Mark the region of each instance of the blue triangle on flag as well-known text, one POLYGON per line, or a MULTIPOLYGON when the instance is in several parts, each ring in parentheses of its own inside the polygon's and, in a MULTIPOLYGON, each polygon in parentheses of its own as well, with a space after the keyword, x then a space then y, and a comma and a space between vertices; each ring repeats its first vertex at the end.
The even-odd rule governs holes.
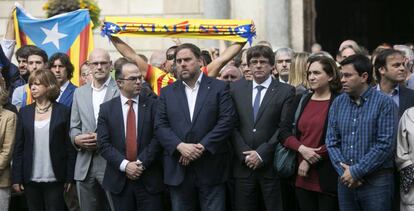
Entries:
POLYGON ((24 32, 34 43, 37 46, 46 51, 49 56, 57 52, 61 52, 66 53, 70 48, 78 36, 82 31, 90 22, 89 12, 86 10, 79 10, 63 14, 46 19, 37 19, 30 17, 18 7, 16 9, 16 14, 20 30, 24 32))

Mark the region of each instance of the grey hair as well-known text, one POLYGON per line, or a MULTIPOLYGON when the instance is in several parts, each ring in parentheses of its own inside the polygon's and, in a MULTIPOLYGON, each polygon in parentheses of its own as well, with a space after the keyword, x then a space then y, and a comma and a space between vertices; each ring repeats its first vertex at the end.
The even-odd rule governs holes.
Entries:
POLYGON ((404 56, 410 60, 413 60, 414 58, 414 54, 413 50, 409 47, 405 45, 394 45, 393 47, 394 49, 402 52, 404 56))
POLYGON ((291 48, 285 47, 281 47, 283 48, 278 48, 275 52, 275 58, 276 58, 281 55, 285 55, 286 54, 292 58, 294 57, 294 52, 291 48))

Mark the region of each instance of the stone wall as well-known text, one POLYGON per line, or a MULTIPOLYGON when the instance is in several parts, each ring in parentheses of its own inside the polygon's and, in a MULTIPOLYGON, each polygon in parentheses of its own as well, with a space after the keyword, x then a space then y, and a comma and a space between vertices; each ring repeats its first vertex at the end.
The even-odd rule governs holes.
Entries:
MULTIPOLYGON (((302 0, 295 0, 291 2, 287 0, 276 0, 280 4, 271 3, 275 0, 258 0, 254 1, 240 0, 228 0, 224 4, 221 2, 226 0, 122 0, 97 0, 100 7, 102 17, 107 16, 124 16, 176 18, 213 18, 214 16, 224 18, 253 19, 256 25, 258 35, 256 41, 265 40, 269 40, 275 48, 287 45, 293 47, 297 50, 303 50, 303 21, 299 13, 302 0), (214 10, 212 5, 219 5, 228 9, 221 9, 214 10), (289 18, 289 14, 295 14, 294 17, 289 18), (283 8, 278 7, 282 2, 283 8), (274 10, 267 7, 276 7, 274 10), (206 7, 209 11, 203 11, 206 7)), ((174 44, 173 39, 163 38, 122 38, 138 52, 148 56, 155 50, 166 49, 174 44)), ((4 35, 6 28, 7 21, 10 11, 14 4, 15 0, 0 0, 0 38, 4 35)), ((45 16, 45 12, 41 9, 46 0, 20 0, 19 3, 30 13, 34 16, 41 18, 45 16)), ((94 36, 95 46, 106 49, 116 58, 120 56, 106 38, 100 36, 99 31, 95 31, 94 36)), ((191 42, 196 44, 203 48, 214 46, 218 48, 218 43, 200 40, 188 39, 181 39, 182 43, 187 42, 191 42)))

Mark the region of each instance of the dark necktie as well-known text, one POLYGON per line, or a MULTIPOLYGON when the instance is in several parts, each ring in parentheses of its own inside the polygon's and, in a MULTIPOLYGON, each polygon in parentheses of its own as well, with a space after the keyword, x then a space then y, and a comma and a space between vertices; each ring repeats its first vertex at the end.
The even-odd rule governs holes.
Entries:
POLYGON ((259 110, 260 106, 261 92, 265 87, 260 85, 258 85, 257 87, 256 85, 257 92, 256 96, 254 100, 253 108, 254 116, 254 121, 256 121, 257 114, 259 110))
POLYGON ((127 120, 126 141, 126 156, 127 160, 132 161, 136 161, 137 159, 137 141, 138 143, 137 136, 136 120, 135 113, 133 107, 133 101, 128 99, 127 104, 129 105, 129 109, 127 115, 127 120))

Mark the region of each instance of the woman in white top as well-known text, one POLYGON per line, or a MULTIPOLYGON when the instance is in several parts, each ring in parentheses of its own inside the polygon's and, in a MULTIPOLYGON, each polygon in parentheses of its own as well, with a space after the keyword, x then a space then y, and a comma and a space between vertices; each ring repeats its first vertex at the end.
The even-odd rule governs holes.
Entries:
POLYGON ((73 182, 73 178, 75 159, 75 151, 69 139, 70 110, 65 106, 55 102, 60 92, 57 80, 53 74, 48 70, 38 70, 30 74, 29 81, 29 85, 34 103, 21 108, 18 115, 15 149, 13 155, 12 180, 13 187, 18 193, 24 190, 29 210, 65 210, 65 205, 63 195, 64 191, 68 191, 73 182))

